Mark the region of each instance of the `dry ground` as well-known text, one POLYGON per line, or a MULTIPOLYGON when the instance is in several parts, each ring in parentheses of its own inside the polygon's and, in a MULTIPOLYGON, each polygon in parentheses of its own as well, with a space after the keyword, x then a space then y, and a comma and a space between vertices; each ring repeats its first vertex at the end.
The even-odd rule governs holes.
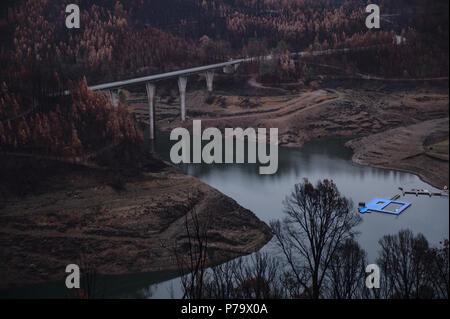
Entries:
POLYGON ((235 201, 196 179, 170 167, 158 173, 147 173, 137 179, 126 182, 124 190, 118 191, 100 182, 94 175, 99 173, 91 169, 85 174, 69 174, 61 181, 54 180, 54 189, 38 196, 28 196, 24 198, 10 199, 7 205, 0 209, 0 288, 65 279, 65 268, 68 264, 84 262, 101 274, 115 275, 140 273, 166 270, 177 270, 173 252, 175 245, 186 252, 186 215, 191 224, 190 212, 196 212, 202 225, 208 223, 209 256, 208 265, 214 264, 257 251, 270 240, 272 235, 267 225, 262 222, 250 211, 238 205, 235 201))
MULTIPOLYGON (((440 126, 438 130, 432 125, 413 125, 432 120, 448 121, 449 109, 448 90, 434 87, 401 87, 393 89, 376 81, 375 84, 363 87, 351 86, 340 88, 333 86, 314 89, 282 89, 256 85, 258 90, 271 89, 271 94, 255 96, 232 95, 233 88, 209 94, 203 90, 192 90, 187 96, 187 115, 189 119, 202 119, 202 128, 215 127, 222 129, 226 127, 279 127, 279 145, 290 147, 298 147, 313 139, 329 136, 338 136, 352 138, 376 136, 370 140, 384 136, 389 138, 375 148, 385 148, 377 157, 371 158, 371 153, 365 153, 364 142, 349 144, 357 154, 354 158, 358 163, 410 171, 419 175, 431 184, 440 187, 448 184, 448 179, 441 176, 448 176, 448 155, 437 164, 436 159, 429 150, 420 157, 404 159, 404 154, 414 154, 424 150, 417 150, 417 146, 435 134, 441 135, 436 143, 448 141, 448 130, 440 126), (390 131, 397 128, 420 130, 419 135, 396 134, 404 130, 390 131), (384 147, 388 145, 400 145, 408 150, 392 147, 384 147), (392 132, 385 135, 375 135, 383 132, 392 132)), ((191 120, 183 123, 179 120, 179 101, 175 90, 171 96, 166 96, 158 99, 156 107, 156 126, 158 130, 167 131, 180 126, 191 127, 191 120)), ((148 121, 148 109, 143 99, 142 103, 131 103, 130 108, 143 121, 148 121)))

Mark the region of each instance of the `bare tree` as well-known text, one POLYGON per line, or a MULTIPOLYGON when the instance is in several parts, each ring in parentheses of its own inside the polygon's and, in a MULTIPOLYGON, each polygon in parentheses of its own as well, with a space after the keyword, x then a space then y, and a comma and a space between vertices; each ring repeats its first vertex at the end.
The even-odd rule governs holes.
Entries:
POLYGON ((206 218, 200 221, 199 215, 194 207, 185 217, 186 241, 179 247, 175 247, 173 252, 176 259, 181 277, 181 282, 184 292, 183 299, 201 299, 204 297, 203 292, 204 279, 206 268, 208 248, 208 237, 207 232, 209 228, 210 214, 206 212, 206 218))
POLYGON ((224 299, 269 299, 282 298, 285 296, 283 287, 281 286, 279 278, 279 262, 274 258, 265 253, 258 252, 249 256, 244 256, 212 268, 205 278, 205 295, 207 298, 224 299))
POLYGON ((379 257, 377 261, 383 275, 380 279, 385 282, 382 286, 383 291, 383 296, 387 298, 399 298, 403 299, 418 298, 432 298, 434 294, 429 275, 429 270, 431 265, 430 261, 429 244, 425 237, 421 234, 415 235, 409 230, 401 230, 397 235, 385 235, 379 242, 381 249, 379 257))
POLYGON ((354 239, 347 239, 344 243, 340 244, 332 258, 327 276, 328 280, 329 297, 336 299, 347 299, 362 298, 365 285, 365 268, 367 264, 366 261, 366 253, 354 239))
POLYGON ((228 262, 218 265, 212 268, 205 278, 204 288, 205 292, 204 294, 205 298, 212 299, 233 299, 235 296, 235 279, 234 277, 237 260, 233 260, 228 262))
POLYGON ((437 295, 441 298, 448 299, 449 293, 449 240, 447 239, 441 242, 441 247, 437 248, 432 248, 430 252, 431 259, 432 263, 430 270, 430 280, 432 284, 437 295))
POLYGON ((235 290, 237 298, 250 299, 266 299, 283 298, 283 289, 279 283, 279 263, 277 259, 271 257, 266 253, 261 253, 259 252, 254 254, 249 259, 248 257, 240 258, 235 268, 235 274, 236 288, 235 290))
MULTIPOLYGON (((284 200, 284 211, 287 216, 282 222, 278 221, 271 222, 271 227, 276 237, 278 245, 281 249, 286 259, 289 272, 288 277, 291 283, 295 282, 294 288, 300 285, 308 297, 316 299, 320 297, 321 289, 333 256, 338 248, 339 244, 357 234, 352 229, 361 222, 361 217, 354 211, 352 202, 346 198, 340 195, 336 185, 331 181, 327 180, 319 181, 315 187, 305 178, 304 182, 296 185, 294 191, 284 200)), ((291 295, 298 293, 294 291, 291 295)))

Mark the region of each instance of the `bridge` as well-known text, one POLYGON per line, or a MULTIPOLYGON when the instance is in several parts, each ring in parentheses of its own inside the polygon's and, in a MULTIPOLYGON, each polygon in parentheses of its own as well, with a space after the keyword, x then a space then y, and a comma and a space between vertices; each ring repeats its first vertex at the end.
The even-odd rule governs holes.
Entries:
MULTIPOLYGON (((118 105, 118 89, 128 86, 139 84, 145 84, 146 88, 149 110, 150 139, 155 139, 155 117, 154 113, 156 86, 156 82, 172 78, 177 78, 179 91, 180 95, 181 121, 186 121, 186 96, 187 76, 204 72, 208 91, 212 92, 213 88, 214 71, 222 68, 224 73, 233 73, 241 63, 253 62, 261 60, 270 60, 274 58, 273 54, 268 56, 249 57, 233 60, 226 62, 197 67, 142 77, 126 80, 102 84, 88 87, 92 90, 107 90, 112 104, 117 107, 118 105)), ((291 53, 292 57, 301 57, 327 55, 339 53, 347 53, 351 51, 358 51, 369 50, 381 45, 370 46, 350 49, 346 48, 311 51, 306 51, 291 53)))
POLYGON ((187 77, 193 74, 204 73, 206 78, 207 90, 211 92, 213 88, 214 71, 222 68, 224 73, 233 73, 241 63, 252 61, 254 58, 246 58, 220 63, 186 69, 170 72, 142 77, 127 80, 108 83, 88 87, 92 90, 108 90, 110 99, 112 104, 117 107, 118 105, 118 90, 121 88, 132 85, 141 84, 145 84, 146 88, 149 110, 150 139, 154 139, 155 135, 155 120, 154 111, 156 87, 156 82, 172 78, 177 78, 180 96, 181 120, 185 122, 186 116, 186 95, 187 77))

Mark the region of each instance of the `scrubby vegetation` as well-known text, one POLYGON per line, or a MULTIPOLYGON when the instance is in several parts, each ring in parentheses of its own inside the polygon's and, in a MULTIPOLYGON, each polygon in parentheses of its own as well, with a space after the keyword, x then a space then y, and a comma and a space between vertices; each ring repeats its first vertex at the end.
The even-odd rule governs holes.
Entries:
POLYGON ((0 32, 2 39, 0 50, 0 80, 1 84, 0 117, 0 144, 2 149, 36 151, 61 155, 79 155, 108 144, 110 140, 123 139, 133 142, 139 139, 139 133, 125 112, 110 113, 111 106, 100 94, 88 92, 85 85, 139 75, 150 74, 246 56, 276 55, 276 59, 259 63, 257 69, 261 81, 282 82, 301 79, 309 83, 314 72, 312 64, 329 64, 350 72, 365 72, 384 76, 415 77, 448 76, 448 1, 381 1, 382 14, 388 15, 381 30, 370 30, 365 27, 365 1, 296 0, 287 2, 280 0, 218 0, 130 1, 108 0, 99 1, 85 0, 73 1, 81 7, 82 28, 68 30, 65 26, 65 7, 61 2, 54 0, 3 1, 0 12, 0 32), (307 50, 324 50, 338 48, 369 48, 373 49, 328 56, 296 60, 290 53, 307 50), (392 45, 395 35, 407 39, 399 45, 392 45), (75 93, 70 99, 62 95, 70 87, 75 93))

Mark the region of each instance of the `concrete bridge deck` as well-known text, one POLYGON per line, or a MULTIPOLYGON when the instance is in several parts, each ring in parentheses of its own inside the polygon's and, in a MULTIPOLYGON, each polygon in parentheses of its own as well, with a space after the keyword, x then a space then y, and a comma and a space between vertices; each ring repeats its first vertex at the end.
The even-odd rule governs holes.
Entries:
POLYGON ((111 102, 114 106, 118 106, 118 90, 123 87, 140 84, 145 84, 146 88, 149 108, 150 139, 154 139, 155 134, 154 133, 154 111, 156 88, 155 82, 172 78, 178 78, 178 85, 180 94, 181 120, 185 122, 186 116, 186 95, 187 77, 192 74, 205 73, 206 82, 208 91, 213 91, 214 70, 221 69, 226 73, 233 73, 241 63, 253 60, 249 58, 245 59, 239 59, 226 62, 191 68, 175 71, 142 77, 126 80, 113 82, 90 86, 89 89, 94 90, 108 90, 111 102))
MULTIPOLYGON (((149 108, 150 139, 154 139, 154 111, 156 88, 155 82, 172 78, 178 78, 178 84, 180 95, 181 120, 185 122, 186 116, 186 96, 187 76, 204 72, 208 91, 213 91, 214 70, 221 69, 226 73, 233 73, 241 63, 247 63, 262 60, 270 60, 274 58, 273 54, 259 57, 247 57, 226 62, 196 67, 137 78, 113 82, 90 86, 90 90, 108 90, 111 102, 114 106, 118 106, 118 90, 123 87, 139 84, 145 84, 146 88, 149 108)), ((339 53, 345 53, 353 51, 367 50, 378 46, 369 46, 367 47, 355 48, 351 49, 347 48, 297 52, 290 54, 293 56, 303 57, 312 56, 329 55, 339 53)))
POLYGON ((154 82, 166 79, 183 76, 187 76, 193 74, 205 72, 240 64, 241 63, 246 61, 246 59, 240 59, 232 61, 209 65, 191 68, 175 71, 153 75, 126 80, 107 83, 92 86, 88 87, 92 90, 98 90, 115 89, 131 85, 143 83, 154 82))

